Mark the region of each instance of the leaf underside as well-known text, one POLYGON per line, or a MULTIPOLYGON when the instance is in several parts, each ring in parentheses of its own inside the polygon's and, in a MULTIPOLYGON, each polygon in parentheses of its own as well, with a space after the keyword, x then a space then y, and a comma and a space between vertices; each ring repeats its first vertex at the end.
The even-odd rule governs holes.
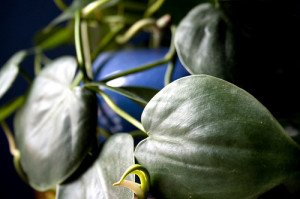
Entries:
POLYGON ((81 163, 91 149, 92 145, 96 138, 96 100, 95 95, 90 92, 79 87, 71 88, 70 85, 73 80, 76 70, 76 60, 72 57, 62 57, 49 64, 34 81, 28 97, 24 105, 17 114, 14 122, 17 146, 21 153, 21 164, 28 178, 30 185, 36 189, 41 191, 49 189, 56 186, 56 184, 61 182, 71 175, 81 163))
POLYGON ((3 96, 9 89, 12 85, 16 78, 19 72, 19 65, 23 60, 26 56, 26 51, 19 51, 10 58, 1 69, 0 72, 0 100, 3 96))

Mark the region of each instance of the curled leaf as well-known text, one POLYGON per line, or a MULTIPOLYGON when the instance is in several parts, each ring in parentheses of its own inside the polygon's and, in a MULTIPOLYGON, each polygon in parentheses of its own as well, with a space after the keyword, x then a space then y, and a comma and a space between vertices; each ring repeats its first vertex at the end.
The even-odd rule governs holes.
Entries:
POLYGON ((147 197, 147 193, 149 190, 150 183, 150 179, 149 174, 146 168, 138 164, 133 164, 135 165, 130 166, 124 173, 119 181, 113 184, 115 186, 122 186, 127 188, 133 191, 137 197, 139 199, 144 199, 147 197), (136 174, 139 178, 141 183, 140 184, 133 181, 125 180, 126 177, 131 174, 136 174))
POLYGON ((0 70, 0 100, 2 97, 8 90, 11 86, 15 80, 19 72, 19 65, 27 55, 26 51, 23 50, 18 52, 11 57, 0 70))

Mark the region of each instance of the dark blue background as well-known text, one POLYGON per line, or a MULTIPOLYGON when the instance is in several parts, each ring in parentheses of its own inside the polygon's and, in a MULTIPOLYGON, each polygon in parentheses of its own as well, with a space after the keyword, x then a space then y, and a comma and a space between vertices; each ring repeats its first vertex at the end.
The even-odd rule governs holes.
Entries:
MULTIPOLYGON (((10 0, 6 1, 1 1, 0 10, 0 23, 1 27, 0 32, 0 67, 16 52, 23 49, 27 49, 33 46, 33 39, 34 33, 46 25, 56 16, 60 13, 59 9, 57 8, 52 0, 10 0)), ((12 163, 12 158, 9 152, 7 141, 1 129, 0 132, 0 199, 15 199, 20 198, 27 199, 34 198, 33 191, 17 176, 12 163)), ((8 99, 12 95, 16 95, 21 89, 16 87, 14 90, 4 97, 8 99)), ((0 104, 2 104, 4 99, 3 98, 1 103, 0 99, 0 104)))

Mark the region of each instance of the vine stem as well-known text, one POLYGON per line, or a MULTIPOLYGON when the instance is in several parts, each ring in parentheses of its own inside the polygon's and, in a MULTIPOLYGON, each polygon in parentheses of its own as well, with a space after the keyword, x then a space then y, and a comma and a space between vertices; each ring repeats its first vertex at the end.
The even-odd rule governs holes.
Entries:
POLYGON ((83 46, 82 38, 81 25, 81 12, 80 10, 75 13, 75 23, 74 28, 75 46, 77 59, 79 67, 83 74, 83 79, 84 81, 88 81, 89 77, 88 78, 87 72, 85 66, 85 60, 83 46))
POLYGON ((124 28, 124 25, 123 24, 121 25, 116 26, 113 30, 104 36, 103 39, 96 48, 93 52, 91 58, 93 60, 95 60, 98 55, 103 49, 107 47, 112 40, 115 39, 115 38, 120 31, 124 28))
POLYGON ((117 78, 132 74, 140 72, 151 69, 152 68, 160 65, 165 64, 172 60, 176 52, 176 50, 173 42, 172 42, 168 52, 164 57, 163 59, 153 62, 149 64, 144 65, 139 67, 127 70, 116 74, 108 77, 101 80, 101 82, 105 82, 104 83, 117 78))
POLYGON ((130 27, 128 31, 123 35, 117 37, 116 40, 119 44, 123 44, 129 41, 132 37, 138 33, 138 31, 142 29, 143 28, 151 26, 156 26, 156 21, 154 19, 150 18, 146 18, 138 21, 130 27))
POLYGON ((215 8, 218 8, 216 9, 220 8, 220 4, 219 0, 214 0, 214 4, 215 8))
POLYGON ((123 174, 121 178, 118 182, 114 183, 113 186, 122 186, 127 188, 134 192, 138 199, 145 199, 147 198, 147 194, 149 190, 150 184, 150 177, 149 173, 146 168, 138 164, 133 164, 135 165, 130 166, 123 174), (134 174, 138 176, 140 180, 141 183, 139 184, 135 182, 127 180, 124 179, 130 174, 134 174))
POLYGON ((24 182, 28 183, 28 180, 27 176, 23 170, 21 165, 20 160, 21 155, 19 150, 17 148, 13 134, 9 128, 7 123, 5 121, 1 121, 0 124, 0 125, 2 128, 8 141, 9 146, 9 150, 11 154, 13 157, 13 162, 16 170, 18 174, 24 181, 24 182))
POLYGON ((131 69, 127 70, 128 71, 121 72, 116 74, 103 79, 103 80, 100 81, 103 82, 107 82, 114 79, 128 75, 140 72, 153 68, 153 67, 161 65, 167 63, 169 60, 165 58, 162 59, 158 61, 153 62, 149 64, 146 64, 146 65, 131 69))
POLYGON ((159 9, 163 4, 165 1, 166 0, 156 0, 145 12, 144 17, 149 17, 153 15, 158 9, 159 11, 159 9))
POLYGON ((130 115, 119 107, 115 103, 107 94, 100 89, 99 88, 91 87, 85 87, 91 90, 96 91, 104 100, 111 109, 120 116, 126 120, 140 130, 146 134, 145 130, 142 124, 137 120, 130 115))
POLYGON ((98 8, 105 4, 106 3, 110 1, 111 0, 97 0, 99 1, 94 1, 90 3, 85 7, 82 10, 83 15, 86 16, 90 15, 90 14, 98 8))
POLYGON ((9 146, 9 150, 12 156, 18 155, 19 152, 16 146, 16 144, 14 138, 14 137, 6 122, 2 120, 0 124, 4 132, 8 142, 9 146))
POLYGON ((42 53, 40 49, 36 48, 36 51, 34 59, 34 72, 36 76, 41 72, 42 64, 41 65, 42 61, 42 53))
POLYGON ((67 5, 61 0, 54 0, 54 2, 58 8, 62 11, 66 10, 67 9, 67 5))
POLYGON ((176 59, 175 54, 176 50, 174 40, 176 30, 176 26, 174 25, 171 26, 171 30, 172 36, 171 41, 170 52, 171 50, 170 59, 171 59, 168 65, 167 70, 165 74, 164 80, 164 84, 165 86, 169 84, 171 82, 173 73, 174 72, 175 64, 174 65, 175 61, 175 57, 176 59))
POLYGON ((81 25, 82 38, 81 38, 83 46, 84 60, 85 61, 84 65, 86 70, 87 76, 91 79, 93 78, 93 74, 91 60, 91 55, 89 42, 88 29, 88 25, 86 21, 83 21, 81 25))
POLYGON ((143 105, 144 106, 146 106, 147 102, 142 98, 141 98, 135 94, 128 91, 124 89, 118 87, 114 87, 110 86, 105 83, 99 82, 89 82, 91 83, 86 83, 85 86, 86 87, 98 88, 99 86, 120 94, 143 105))

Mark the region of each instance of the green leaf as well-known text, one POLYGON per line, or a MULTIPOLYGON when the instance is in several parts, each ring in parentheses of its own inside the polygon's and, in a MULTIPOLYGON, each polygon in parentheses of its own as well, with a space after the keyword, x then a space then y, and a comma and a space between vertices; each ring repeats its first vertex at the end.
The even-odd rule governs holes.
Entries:
POLYGON ((180 59, 185 68, 192 74, 206 74, 222 78, 229 79, 231 78, 231 69, 233 65, 234 48, 233 47, 233 37, 230 25, 228 21, 222 12, 222 11, 214 7, 209 2, 198 6, 191 10, 187 15, 180 23, 176 31, 174 42, 180 59))
MULTIPOLYGON (((95 1, 93 0, 73 0, 71 5, 62 13, 57 17, 49 24, 47 28, 51 28, 65 21, 70 20, 73 18, 76 11, 83 9, 85 7, 90 4, 94 4, 95 1)), ((121 0, 111 0, 103 5, 102 4, 102 8, 105 8, 113 6, 117 4, 121 0)), ((97 0, 100 1, 104 1, 102 0, 97 0)))
POLYGON ((287 134, 266 108, 247 92, 223 80, 207 75, 193 75, 178 80, 170 84, 160 91, 146 106, 142 115, 142 123, 149 136, 136 147, 135 155, 139 164, 143 165, 148 169, 154 190, 165 198, 191 198, 234 199, 253 198, 279 184, 289 176, 299 173, 300 163, 300 148, 287 134))
POLYGON ((0 108, 0 122, 7 118, 8 117, 19 108, 23 105, 25 100, 25 96, 21 96, 19 97, 18 97, 12 100, 6 104, 1 107, 0 108))
POLYGON ((88 4, 94 0, 73 0, 71 5, 63 12, 51 22, 50 23, 48 27, 49 28, 56 26, 58 24, 71 19, 74 17, 75 12, 81 9, 88 4))
POLYGON ((73 42, 73 27, 69 25, 70 26, 62 27, 64 28, 58 27, 56 27, 52 29, 46 29, 39 32, 37 34, 35 37, 35 42, 38 47, 44 50, 52 49, 60 45, 61 45, 73 42))
POLYGON ((19 72, 19 65, 27 55, 26 51, 22 50, 24 51, 20 51, 13 55, 4 65, 1 69, 0 72, 0 99, 1 99, 3 95, 7 92, 15 80, 19 72))
MULTIPOLYGON (((86 198, 91 199, 109 199, 116 198, 129 199, 133 199, 133 193, 129 190, 122 187, 114 187, 113 184, 115 182, 120 178, 125 170, 134 163, 134 157, 133 152, 134 148, 133 139, 130 135, 126 134, 116 134, 108 139, 103 148, 98 158, 94 164, 79 178, 74 181, 65 184, 59 185, 57 195, 57 199, 82 199, 86 198)), ((134 181, 134 176, 127 176, 130 180, 134 181)))
POLYGON ((28 97, 24 105, 17 114, 14 122, 16 138, 16 142, 21 154, 21 164, 28 177, 30 185, 36 189, 41 191, 49 189, 53 187, 58 183, 62 182, 76 170, 91 149, 92 145, 96 138, 96 119, 97 115, 96 110, 97 105, 95 95, 89 91, 79 87, 71 88, 70 85, 74 77, 76 70, 76 60, 72 57, 62 57, 47 65, 45 68, 34 81, 28 97))

